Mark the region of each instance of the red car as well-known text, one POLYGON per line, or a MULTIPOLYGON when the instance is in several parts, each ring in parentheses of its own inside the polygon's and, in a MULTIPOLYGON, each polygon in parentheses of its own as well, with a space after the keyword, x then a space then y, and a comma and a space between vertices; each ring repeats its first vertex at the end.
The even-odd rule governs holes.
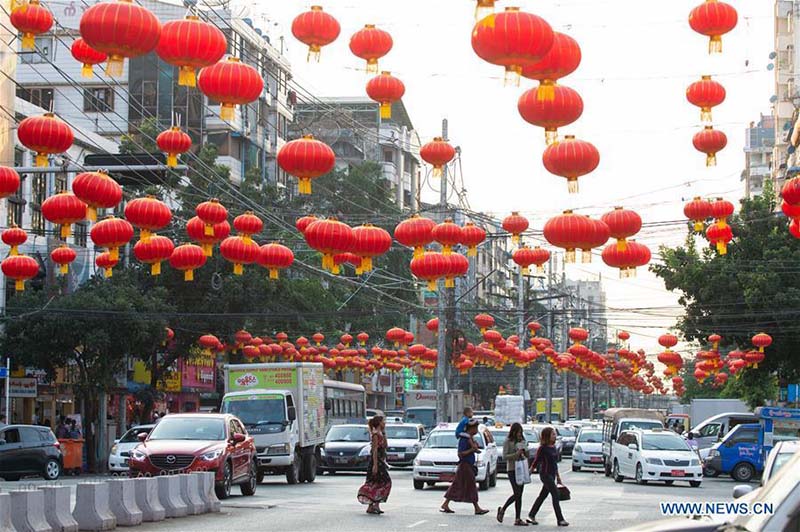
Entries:
POLYGON ((140 434, 142 442, 130 452, 129 463, 131 476, 156 476, 169 473, 179 473, 195 471, 214 471, 216 475, 216 493, 219 499, 229 498, 233 484, 239 484, 243 496, 255 495, 257 480, 256 449, 253 437, 248 434, 242 423, 237 417, 227 414, 175 414, 162 417, 149 434, 140 434))

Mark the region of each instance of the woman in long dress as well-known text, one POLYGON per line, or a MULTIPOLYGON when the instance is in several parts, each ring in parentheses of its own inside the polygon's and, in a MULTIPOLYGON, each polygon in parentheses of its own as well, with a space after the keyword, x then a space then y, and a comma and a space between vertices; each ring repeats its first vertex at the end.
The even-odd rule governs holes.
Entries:
POLYGON ((387 442, 385 434, 385 419, 381 416, 374 416, 368 423, 371 436, 371 461, 367 471, 366 482, 360 487, 357 497, 360 503, 368 505, 366 513, 378 515, 384 513, 380 508, 380 504, 387 501, 392 485, 387 466, 386 457, 387 442))
POLYGON ((439 511, 446 513, 455 513, 449 506, 451 501, 473 503, 475 515, 488 514, 488 510, 482 509, 478 503, 478 493, 474 465, 476 460, 475 456, 480 450, 474 438, 478 430, 478 420, 472 420, 467 423, 466 432, 459 434, 458 451, 459 461, 454 480, 445 494, 445 500, 439 511))

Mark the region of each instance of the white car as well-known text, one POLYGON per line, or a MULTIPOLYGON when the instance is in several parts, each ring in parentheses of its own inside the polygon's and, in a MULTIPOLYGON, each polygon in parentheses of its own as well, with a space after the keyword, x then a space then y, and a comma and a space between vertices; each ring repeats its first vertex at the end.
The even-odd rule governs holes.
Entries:
POLYGON ((612 474, 616 482, 621 482, 626 478, 635 479, 638 484, 645 484, 649 481, 662 481, 669 485, 676 480, 687 481, 693 487, 700 487, 703 478, 702 467, 697 453, 689 447, 685 440, 675 433, 665 429, 641 430, 625 431, 614 441, 612 474))
POLYGON ((604 467, 602 451, 603 434, 600 428, 583 427, 578 434, 572 456, 572 471, 579 471, 583 468, 593 467, 600 468, 604 467))
POLYGON ((390 466, 397 467, 408 467, 413 465, 413 461, 421 449, 425 438, 425 434, 424 427, 420 424, 387 424, 385 430, 387 441, 387 462, 390 466))
POLYGON ((111 449, 108 460, 108 467, 110 472, 115 473, 123 473, 129 471, 128 461, 131 450, 141 443, 137 436, 142 433, 149 433, 155 425, 150 424, 146 425, 140 425, 132 428, 125 432, 121 438, 116 440, 111 449))
MULTIPOLYGON (((458 442, 455 433, 456 423, 438 425, 428 436, 422 448, 414 461, 413 470, 413 484, 415 489, 423 489, 425 485, 432 486, 437 483, 450 483, 454 478, 459 459, 457 450, 458 442)), ((481 427, 475 437, 481 452, 476 455, 477 480, 481 490, 485 490, 496 485, 497 477, 497 449, 495 443, 489 443, 485 435, 485 427, 481 427)))

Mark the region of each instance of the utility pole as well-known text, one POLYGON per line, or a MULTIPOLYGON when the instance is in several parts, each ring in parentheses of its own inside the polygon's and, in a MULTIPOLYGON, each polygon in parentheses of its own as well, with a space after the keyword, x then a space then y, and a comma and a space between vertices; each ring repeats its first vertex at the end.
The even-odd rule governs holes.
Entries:
MULTIPOLYGON (((446 350, 447 320, 446 305, 447 289, 443 280, 439 282, 438 300, 438 318, 439 322, 438 329, 436 378, 437 400, 437 422, 442 422, 446 420, 447 395, 449 392, 447 378, 448 358, 446 350)), ((448 168, 445 164, 440 181, 440 200, 439 205, 441 213, 441 221, 447 218, 447 180, 448 168)), ((448 123, 446 118, 442 120, 442 135, 443 140, 448 140, 448 123)))
MULTIPOLYGON (((548 334, 552 340, 556 340, 555 332, 552 284, 553 280, 553 259, 552 254, 548 260, 547 292, 549 309, 548 316, 548 334)), ((547 363, 545 394, 545 422, 551 423, 552 401, 553 368, 551 363, 547 363)), ((554 341, 554 348, 556 347, 554 341)))
MULTIPOLYGON (((525 289, 525 279, 520 266, 518 277, 518 334, 520 341, 520 348, 524 348, 524 343, 526 342, 524 293, 525 289)), ((521 367, 519 370, 519 394, 523 396, 524 400, 525 388, 525 368, 521 367)))

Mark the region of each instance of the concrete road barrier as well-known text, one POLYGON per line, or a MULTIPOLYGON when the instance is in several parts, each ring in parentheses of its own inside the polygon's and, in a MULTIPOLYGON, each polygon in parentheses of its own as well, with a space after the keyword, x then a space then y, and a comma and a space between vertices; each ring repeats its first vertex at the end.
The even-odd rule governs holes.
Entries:
POLYGON ((71 490, 69 486, 40 486, 39 489, 44 493, 44 509, 45 519, 52 528, 54 532, 78 532, 79 526, 71 512, 71 490))
POLYGON ((109 508, 109 485, 105 482, 89 482, 76 484, 76 502, 73 516, 79 524, 79 531, 98 531, 113 530, 116 526, 116 518, 109 508))
POLYGON ((142 511, 142 517, 144 522, 153 522, 165 520, 166 512, 159 499, 158 492, 158 480, 154 478, 141 477, 133 480, 135 488, 135 497, 138 508, 142 511))
POLYGON ((180 488, 180 480, 178 476, 174 475, 157 476, 159 499, 161 504, 164 508, 166 512, 166 517, 172 518, 175 517, 183 517, 188 515, 188 506, 181 497, 180 488))
POLYGON ((216 495, 215 488, 215 472, 198 472, 196 473, 192 473, 199 477, 199 488, 201 499, 205 502, 207 512, 219 512, 221 508, 221 504, 216 495))
POLYGON ((205 502, 200 498, 200 491, 199 478, 193 474, 181 474, 179 475, 181 486, 181 495, 187 505, 189 514, 194 515, 204 513, 207 511, 205 502))
POLYGON ((48 523, 45 517, 44 510, 44 492, 37 490, 21 490, 9 492, 10 500, 11 521, 14 528, 17 532, 53 532, 53 528, 48 523))
POLYGON ((16 532, 11 520, 11 503, 10 496, 7 492, 0 494, 0 532, 16 532))
POLYGON ((141 524, 143 520, 143 514, 137 504, 136 500, 134 480, 125 478, 118 478, 107 481, 109 488, 109 506, 112 513, 116 518, 117 526, 135 526, 141 524))

